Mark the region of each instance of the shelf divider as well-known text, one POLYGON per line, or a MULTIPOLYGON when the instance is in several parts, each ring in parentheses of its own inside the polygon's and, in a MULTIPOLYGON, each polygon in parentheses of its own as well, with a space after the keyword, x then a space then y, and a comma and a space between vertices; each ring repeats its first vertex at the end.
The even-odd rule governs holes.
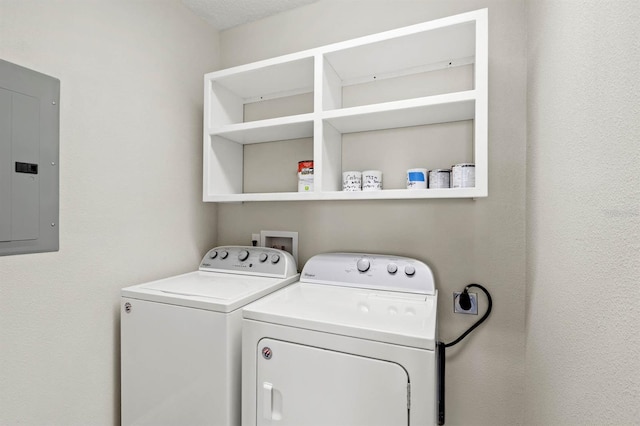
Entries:
POLYGON ((475 91, 471 90, 452 94, 438 95, 391 102, 379 104, 361 106, 329 111, 325 111, 322 116, 324 120, 328 122, 341 133, 347 133, 422 125, 474 119, 475 115, 475 91))

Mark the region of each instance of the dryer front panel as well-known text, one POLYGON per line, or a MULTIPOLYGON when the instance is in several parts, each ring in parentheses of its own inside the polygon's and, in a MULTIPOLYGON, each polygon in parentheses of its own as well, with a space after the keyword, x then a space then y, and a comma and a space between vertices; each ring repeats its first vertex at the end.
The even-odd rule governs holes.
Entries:
POLYGON ((321 426, 332 425, 355 426, 371 426, 408 425, 409 411, 409 380, 406 370, 396 363, 309 346, 265 338, 257 344, 257 391, 256 424, 263 426, 275 425, 282 426, 321 426))

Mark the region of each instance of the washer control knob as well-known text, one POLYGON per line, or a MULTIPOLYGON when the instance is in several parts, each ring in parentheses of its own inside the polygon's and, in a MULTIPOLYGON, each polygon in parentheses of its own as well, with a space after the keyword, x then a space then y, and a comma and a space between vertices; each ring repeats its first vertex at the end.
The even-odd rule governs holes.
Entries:
POLYGON ((370 268, 370 263, 369 259, 363 258, 362 258, 357 261, 357 267, 358 271, 363 272, 365 272, 369 270, 370 268))
POLYGON ((226 259, 227 258, 229 253, 225 250, 221 251, 220 255, 222 259, 226 259))
POLYGON ((391 263, 387 265, 387 269, 388 273, 393 274, 394 274, 397 272, 398 268, 396 264, 392 263, 391 263))
POLYGON ((276 264, 280 261, 280 255, 276 254, 273 254, 271 257, 271 263, 276 264))
POLYGON ((261 255, 260 253, 259 260, 260 262, 264 262, 268 259, 268 255, 266 253, 262 253, 261 255))
POLYGON ((215 249, 214 251, 210 253, 210 259, 215 259, 218 255, 218 253, 215 249))
POLYGON ((249 256, 249 252, 246 250, 242 250, 239 252, 238 259, 241 261, 245 261, 249 256))
POLYGON ((415 273, 415 267, 410 265, 406 266, 405 265, 404 271, 407 276, 413 276, 415 273))

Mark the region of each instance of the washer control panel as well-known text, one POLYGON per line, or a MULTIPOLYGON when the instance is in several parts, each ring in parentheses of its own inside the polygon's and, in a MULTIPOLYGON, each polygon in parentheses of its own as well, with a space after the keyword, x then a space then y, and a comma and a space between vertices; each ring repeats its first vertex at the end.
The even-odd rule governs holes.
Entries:
POLYGON ((305 265, 301 275, 301 282, 394 291, 425 294, 431 295, 435 294, 435 285, 432 271, 426 264, 418 260, 400 256, 360 253, 327 253, 313 256, 305 265))
POLYGON ((200 263, 199 270, 205 271, 257 275, 271 277, 286 278, 295 275, 297 271, 296 263, 291 254, 285 251, 271 248, 247 246, 221 246, 209 250, 200 263))

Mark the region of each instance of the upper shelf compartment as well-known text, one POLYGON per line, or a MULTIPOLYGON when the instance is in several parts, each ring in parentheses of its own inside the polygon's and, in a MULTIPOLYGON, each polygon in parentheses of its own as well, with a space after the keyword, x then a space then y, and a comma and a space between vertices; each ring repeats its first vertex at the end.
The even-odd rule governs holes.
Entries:
POLYGON ((474 78, 474 65, 476 61, 476 20, 464 20, 464 14, 455 17, 459 22, 452 22, 446 19, 419 24, 336 44, 327 48, 322 65, 322 111, 389 102, 471 90, 475 89, 474 78))
MULTIPOLYGON (((205 75, 205 102, 207 106, 206 127, 211 133, 242 130, 242 126, 234 126, 245 122, 245 105, 262 101, 290 97, 307 93, 313 93, 314 79, 314 60, 313 56, 299 54, 288 55, 273 59, 236 67, 211 73, 205 75)), ((307 108, 301 105, 299 110, 288 110, 280 115, 291 116, 312 112, 312 104, 307 108)))

